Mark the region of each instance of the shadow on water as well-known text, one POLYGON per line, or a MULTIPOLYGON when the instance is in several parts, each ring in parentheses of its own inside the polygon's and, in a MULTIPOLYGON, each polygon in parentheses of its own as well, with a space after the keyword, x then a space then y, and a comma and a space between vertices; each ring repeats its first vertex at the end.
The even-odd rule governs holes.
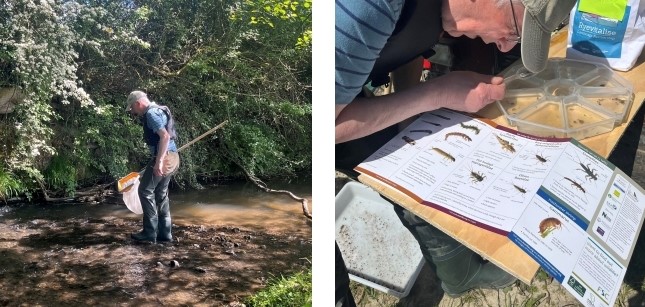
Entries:
MULTIPOLYGON (((261 190, 251 183, 235 183, 228 185, 211 186, 202 190, 182 191, 170 191, 171 213, 174 224, 229 225, 258 229, 264 229, 268 228, 278 231, 293 231, 301 229, 306 220, 303 214, 301 203, 283 193, 268 193, 261 190)), ((46 219, 54 221, 74 218, 97 219, 108 217, 115 217, 127 219, 138 219, 142 217, 131 212, 122 204, 79 205, 75 204, 45 205, 25 205, 15 208, 0 208, 0 221, 4 218, 22 220, 46 219)), ((313 215, 311 191, 311 182, 305 182, 294 184, 277 184, 269 187, 276 190, 288 190, 298 197, 307 198, 309 208, 313 215)))

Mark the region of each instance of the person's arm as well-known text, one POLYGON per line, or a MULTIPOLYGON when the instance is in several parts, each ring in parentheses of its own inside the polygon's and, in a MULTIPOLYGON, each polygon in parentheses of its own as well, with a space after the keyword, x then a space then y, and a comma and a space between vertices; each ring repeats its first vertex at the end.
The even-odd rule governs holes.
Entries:
POLYGON ((160 128, 157 132, 160 138, 157 147, 157 152, 155 160, 154 171, 154 176, 164 176, 162 169, 163 169, 163 162, 166 155, 170 138, 170 135, 165 128, 160 128))
MULTIPOLYGON (((423 57, 419 57, 403 65, 391 72, 391 80, 394 92, 400 92, 410 88, 419 84, 422 81, 420 81, 423 69, 423 57)), ((416 117, 414 114, 413 116, 403 121, 398 124, 399 131, 407 127, 416 117)))
POLYGON ((366 136, 400 122, 412 116, 443 107, 466 112, 476 112, 491 102, 504 98, 505 88, 502 77, 496 77, 470 72, 452 72, 443 76, 432 79, 407 90, 388 95, 371 98, 359 98, 346 105, 336 104, 335 137, 336 144, 366 136))

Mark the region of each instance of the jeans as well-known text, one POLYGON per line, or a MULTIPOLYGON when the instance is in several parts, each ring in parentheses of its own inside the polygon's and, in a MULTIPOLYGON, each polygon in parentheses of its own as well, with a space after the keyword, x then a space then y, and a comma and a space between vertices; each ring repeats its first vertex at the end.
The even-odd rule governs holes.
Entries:
POLYGON ((143 212, 143 230, 141 233, 143 236, 151 241, 156 240, 168 240, 172 239, 171 228, 171 219, 169 207, 168 187, 172 174, 164 176, 155 176, 153 170, 155 161, 153 158, 147 165, 141 177, 138 192, 143 212))

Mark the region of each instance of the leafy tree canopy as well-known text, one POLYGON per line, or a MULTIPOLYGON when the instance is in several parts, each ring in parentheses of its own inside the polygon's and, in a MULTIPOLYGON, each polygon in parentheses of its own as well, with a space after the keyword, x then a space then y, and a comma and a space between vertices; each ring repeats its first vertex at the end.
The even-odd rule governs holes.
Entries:
POLYGON ((22 194, 27 195, 43 186, 59 194, 72 195, 77 187, 109 182, 131 171, 140 169, 148 158, 139 123, 124 112, 125 97, 134 89, 146 90, 152 100, 170 107, 177 123, 179 145, 186 143, 224 120, 230 122, 217 133, 182 152, 182 166, 175 178, 180 186, 199 187, 205 180, 242 176, 242 167, 254 175, 269 178, 291 178, 299 174, 309 174, 311 167, 311 1, 271 0, 195 0, 191 1, 171 0, 113 1, 95 0, 5 0, 0 11, 0 113, 0 199, 22 194))

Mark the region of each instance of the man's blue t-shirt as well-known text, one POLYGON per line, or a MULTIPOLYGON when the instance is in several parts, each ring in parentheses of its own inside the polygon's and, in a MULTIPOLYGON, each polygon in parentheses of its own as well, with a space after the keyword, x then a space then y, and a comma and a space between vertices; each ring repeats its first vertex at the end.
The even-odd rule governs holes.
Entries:
MULTIPOLYGON (((146 112, 145 117, 146 123, 148 127, 156 133, 160 128, 165 128, 168 121, 168 118, 164 111, 160 108, 149 108, 148 112, 146 112)), ((170 138, 168 145, 168 151, 172 151, 176 152, 177 148, 174 140, 170 138)), ((157 154, 157 150, 156 146, 149 146, 152 155, 154 156, 157 154)))
POLYGON ((335 15, 335 104, 349 104, 360 92, 371 72, 375 62, 378 58, 381 51, 394 30, 404 4, 405 0, 336 0, 335 15))

